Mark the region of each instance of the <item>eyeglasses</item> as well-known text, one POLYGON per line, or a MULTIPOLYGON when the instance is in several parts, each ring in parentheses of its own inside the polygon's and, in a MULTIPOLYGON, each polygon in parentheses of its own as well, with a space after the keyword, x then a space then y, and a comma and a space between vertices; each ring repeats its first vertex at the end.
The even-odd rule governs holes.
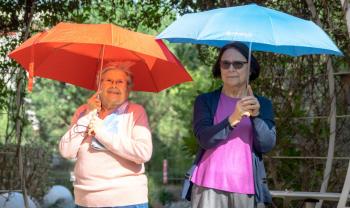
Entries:
POLYGON ((125 80, 115 80, 109 79, 103 80, 102 78, 102 81, 108 83, 110 85, 116 84, 117 85, 123 85, 127 83, 127 81, 125 80))
POLYGON ((220 61, 220 67, 225 70, 231 69, 230 68, 231 64, 233 68, 237 70, 239 70, 243 68, 244 64, 248 63, 249 62, 241 61, 236 61, 232 62, 226 61, 220 61))

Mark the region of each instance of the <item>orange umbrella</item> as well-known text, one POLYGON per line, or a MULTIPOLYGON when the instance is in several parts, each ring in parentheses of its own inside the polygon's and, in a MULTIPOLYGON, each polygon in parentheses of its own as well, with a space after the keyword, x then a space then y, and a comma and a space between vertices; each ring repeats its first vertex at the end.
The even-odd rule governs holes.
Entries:
POLYGON ((134 91, 158 92, 173 85, 193 80, 181 64, 165 45, 161 40, 155 40, 154 36, 127 30, 112 24, 86 24, 60 23, 50 30, 39 33, 29 39, 9 54, 10 57, 20 63, 23 68, 29 72, 29 79, 28 88, 31 92, 33 76, 42 77, 61 81, 92 90, 97 90, 96 81, 97 74, 104 64, 109 62, 122 61, 135 62, 130 68, 134 76, 134 91))

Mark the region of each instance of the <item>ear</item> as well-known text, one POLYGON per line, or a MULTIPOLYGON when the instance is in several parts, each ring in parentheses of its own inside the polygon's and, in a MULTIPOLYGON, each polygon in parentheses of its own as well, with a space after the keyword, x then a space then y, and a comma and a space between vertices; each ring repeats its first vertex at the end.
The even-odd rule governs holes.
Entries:
POLYGON ((130 93, 131 92, 133 88, 133 84, 130 84, 129 81, 127 85, 128 93, 130 93))

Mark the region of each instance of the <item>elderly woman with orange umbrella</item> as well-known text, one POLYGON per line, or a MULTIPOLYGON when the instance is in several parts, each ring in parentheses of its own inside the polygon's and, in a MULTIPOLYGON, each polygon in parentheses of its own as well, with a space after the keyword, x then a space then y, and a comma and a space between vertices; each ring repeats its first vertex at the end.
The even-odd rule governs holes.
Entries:
POLYGON ((173 85, 192 80, 190 76, 178 60, 169 50, 162 41, 156 39, 152 36, 127 30, 111 24, 82 24, 60 23, 49 31, 42 32, 35 35, 13 51, 8 55, 23 66, 29 73, 29 82, 28 87, 31 91, 34 76, 43 77, 65 82, 92 90, 98 90, 85 104, 78 108, 73 117, 71 126, 61 139, 59 146, 60 153, 66 158, 76 159, 74 188, 76 204, 81 207, 117 207, 140 208, 148 207, 148 191, 144 163, 150 159, 152 152, 152 141, 146 112, 142 106, 128 101, 131 90, 135 91, 158 92, 173 85), (96 75, 99 81, 95 84, 96 75))
POLYGON ((63 157, 72 159, 77 158, 74 171, 76 179, 74 185, 75 201, 78 207, 118 207, 143 208, 148 207, 148 191, 144 163, 150 159, 152 152, 152 145, 151 134, 148 123, 147 115, 142 106, 129 101, 128 97, 133 85, 133 80, 132 75, 127 66, 121 64, 107 65, 101 72, 100 87, 100 91, 94 94, 86 103, 77 110, 72 120, 72 126, 62 138, 60 142, 59 149, 63 157))

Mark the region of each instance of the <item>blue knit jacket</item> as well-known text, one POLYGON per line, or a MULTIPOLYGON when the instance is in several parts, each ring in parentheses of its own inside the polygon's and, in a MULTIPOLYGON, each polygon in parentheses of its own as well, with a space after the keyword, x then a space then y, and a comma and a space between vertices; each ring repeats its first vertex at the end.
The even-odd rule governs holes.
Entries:
MULTIPOLYGON (((255 189, 255 199, 257 203, 263 203, 267 204, 273 202, 267 185, 266 174, 262 158, 262 154, 270 151, 275 146, 276 140, 276 134, 273 109, 271 101, 264 97, 256 96, 260 104, 260 111, 258 116, 251 119, 254 131, 253 144, 253 169, 255 189)), ((230 132, 235 130, 229 125, 228 117, 214 126, 214 116, 216 112, 221 92, 221 88, 217 90, 200 95, 196 98, 194 106, 193 123, 193 130, 199 144, 200 148, 194 163, 197 164, 206 149, 210 149, 216 147, 224 140, 226 140, 230 132)))

